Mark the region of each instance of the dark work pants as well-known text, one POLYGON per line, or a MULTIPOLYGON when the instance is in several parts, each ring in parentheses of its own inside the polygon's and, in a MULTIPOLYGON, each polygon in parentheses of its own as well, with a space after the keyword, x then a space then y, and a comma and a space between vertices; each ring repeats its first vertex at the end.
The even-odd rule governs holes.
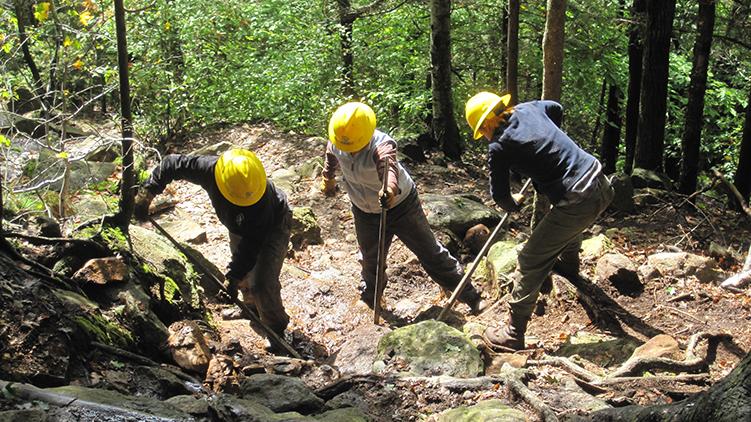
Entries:
POLYGON ((561 260, 559 265, 571 272, 578 273, 579 263, 579 252, 582 241, 582 232, 591 225, 612 201, 614 194, 613 190, 605 176, 601 175, 599 179, 599 187, 587 198, 579 203, 561 206, 554 206, 551 210, 536 227, 518 257, 519 269, 522 277, 514 282, 510 307, 515 316, 525 320, 529 319, 533 311, 543 282, 550 273, 557 260, 561 260))
MULTIPOLYGON (((453 290, 459 283, 463 276, 463 267, 435 237, 430 227, 420 202, 416 189, 415 189, 399 204, 387 212, 387 217, 385 249, 387 257, 394 234, 414 253, 429 276, 444 289, 453 290)), ((375 290, 375 283, 377 267, 377 257, 380 214, 366 213, 353 205, 354 221, 357 239, 362 256, 362 268, 361 275, 365 285, 364 298, 371 299, 375 290)), ((468 285, 462 296, 475 291, 472 286, 468 285)))
MULTIPOLYGON (((284 308, 281 297, 279 277, 288 248, 291 226, 291 211, 287 211, 278 226, 270 231, 262 246, 254 268, 240 281, 238 289, 242 294, 244 303, 252 310, 256 311, 262 322, 278 334, 282 335, 289 322, 289 317, 284 308)), ((230 248, 234 252, 243 237, 230 233, 230 248)))

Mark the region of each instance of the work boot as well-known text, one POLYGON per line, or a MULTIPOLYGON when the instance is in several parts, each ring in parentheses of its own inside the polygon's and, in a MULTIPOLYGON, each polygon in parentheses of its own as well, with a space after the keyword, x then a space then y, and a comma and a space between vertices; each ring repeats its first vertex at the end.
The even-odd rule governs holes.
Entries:
POLYGON ((513 310, 510 314, 508 323, 499 328, 490 328, 486 329, 483 335, 486 341, 491 348, 504 351, 516 351, 525 349, 524 335, 526 331, 528 318, 524 319, 514 315, 513 310))
POLYGON ((471 314, 478 315, 488 307, 489 303, 488 301, 484 300, 480 294, 473 286, 469 285, 464 290, 460 295, 458 299, 460 302, 464 303, 469 306, 471 314))

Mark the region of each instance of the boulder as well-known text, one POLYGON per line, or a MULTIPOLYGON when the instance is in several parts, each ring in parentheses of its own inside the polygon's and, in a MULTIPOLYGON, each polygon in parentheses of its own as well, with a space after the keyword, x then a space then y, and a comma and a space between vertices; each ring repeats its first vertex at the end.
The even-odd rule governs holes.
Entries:
POLYGON ((671 188, 672 184, 669 178, 666 176, 653 171, 640 168, 634 168, 631 175, 631 180, 634 188, 651 188, 667 190, 671 188))
MULTIPOLYGON (((43 391, 47 391, 60 395, 69 397, 70 405, 74 406, 78 403, 86 402, 99 404, 105 406, 110 406, 114 409, 119 408, 126 409, 133 413, 142 415, 143 420, 150 420, 149 416, 155 419, 162 418, 168 420, 190 420, 189 415, 180 411, 173 407, 156 399, 142 396, 129 396, 113 391, 72 385, 67 386, 47 389, 43 391)), ((114 417, 117 413, 114 411, 107 416, 114 417)))
POLYGON ((168 329, 152 310, 151 297, 138 285, 130 281, 123 286, 118 288, 116 292, 116 304, 122 319, 133 334, 138 347, 152 357, 161 359, 163 356, 167 356, 166 346, 169 335, 168 329))
POLYGON ((383 336, 378 344, 377 349, 376 363, 381 362, 383 367, 390 367, 398 372, 416 375, 432 376, 445 375, 460 377, 474 377, 483 372, 483 363, 479 351, 463 333, 441 322, 429 320, 399 328, 383 336))
POLYGON ((296 207, 292 209, 292 220, 290 241, 294 249, 300 249, 308 245, 318 245, 323 243, 320 226, 318 224, 316 215, 310 207, 296 207))
POLYGON ((517 265, 518 255, 520 247, 519 243, 513 240, 505 240, 494 243, 490 248, 487 255, 487 267, 489 270, 489 275, 492 280, 496 280, 502 275, 507 275, 513 272, 517 265))
POLYGON ((373 420, 361 410, 355 407, 346 407, 344 408, 334 409, 315 416, 315 420, 325 422, 367 422, 373 420))
POLYGON ((390 331, 388 328, 372 325, 365 325, 348 334, 348 339, 334 356, 331 364, 337 367, 342 374, 366 374, 372 372, 372 367, 376 357, 376 350, 378 343, 382 336, 390 331))
POLYGON ((293 192, 295 187, 299 181, 301 177, 293 170, 287 169, 281 168, 283 169, 278 169, 273 172, 270 177, 276 187, 279 188, 286 193, 289 194, 293 192))
POLYGON ((480 201, 465 195, 422 194, 421 196, 422 204, 429 222, 434 229, 448 229, 461 239, 469 228, 478 224, 484 224, 489 227, 497 224, 501 217, 498 211, 492 208, 486 206, 480 201))
POLYGON ((468 229, 464 237, 463 242, 464 246, 468 248, 472 254, 478 254, 481 250, 484 245, 487 241, 491 233, 487 226, 483 224, 478 224, 468 229))
POLYGON ((200 374, 206 374, 208 366, 212 356, 211 352, 199 327, 194 321, 179 321, 170 325, 169 329, 170 335, 168 339, 168 343, 172 357, 178 366, 188 371, 200 374))
POLYGON ((226 355, 220 354, 216 354, 211 357, 206 374, 204 385, 210 386, 214 392, 235 393, 239 390, 239 375, 235 367, 233 359, 226 355))
POLYGON ((164 228, 168 233, 181 243, 200 244, 207 242, 207 234, 203 227, 192 219, 190 214, 176 208, 174 211, 168 214, 164 214, 154 217, 158 224, 164 228))
POLYGON ((524 413, 507 405, 503 401, 496 399, 483 401, 471 406, 462 406, 442 412, 429 418, 428 421, 434 422, 523 422, 528 420, 524 413))
POLYGON ((664 334, 660 334, 650 339, 645 343, 634 350, 630 359, 631 360, 640 358, 644 359, 659 358, 681 359, 681 354, 678 342, 671 336, 664 334))
POLYGON ((631 338, 617 338, 609 336, 581 331, 570 337, 567 340, 555 353, 555 355, 568 357, 577 355, 601 367, 606 367, 624 362, 630 357, 632 353, 639 345, 637 341, 631 338))
POLYGON ((614 190, 614 197, 609 207, 615 210, 620 211, 628 212, 633 210, 635 205, 634 200, 634 187, 629 175, 621 173, 616 173, 611 179, 611 185, 614 190))
POLYGON ((306 414, 317 412, 324 406, 323 400, 316 396, 299 378, 270 374, 255 374, 242 381, 240 385, 240 394, 243 399, 255 401, 275 412, 281 412, 294 411, 306 414))
POLYGON ((613 248, 613 243, 606 235, 601 233, 599 235, 583 240, 581 248, 580 254, 583 259, 596 259, 598 258, 613 248))
POLYGON ((323 169, 323 156, 317 156, 307 160, 295 167, 295 171, 299 176, 300 178, 309 179, 314 179, 318 177, 321 173, 323 169))
POLYGON ((660 273, 656 268, 651 265, 647 264, 642 264, 637 270, 640 279, 646 283, 660 277, 660 273))
POLYGON ((180 304, 187 308, 197 309, 202 306, 198 291, 200 277, 184 255, 177 250, 172 243, 162 236, 152 231, 137 225, 131 225, 129 229, 134 253, 148 263, 148 271, 159 276, 164 284, 165 298, 170 304, 180 304))
POLYGON ((71 199, 71 205, 76 216, 79 220, 84 221, 90 220, 96 218, 100 218, 110 212, 110 205, 105 200, 103 195, 82 194, 71 199))
POLYGON ((597 261, 595 273, 597 280, 611 283, 621 294, 629 296, 638 296, 643 290, 643 286, 639 279, 636 265, 631 259, 620 253, 609 253, 604 255, 597 261))
POLYGON ((207 416, 210 407, 207 398, 203 397, 198 397, 190 395, 178 395, 165 400, 165 404, 172 406, 180 411, 193 416, 207 416))
POLYGON ((105 258, 97 258, 88 260, 74 275, 73 278, 78 281, 91 284, 104 285, 111 283, 124 283, 129 277, 129 270, 125 263, 121 257, 109 257, 105 258))
POLYGON ((663 276, 670 276, 678 278, 693 276, 700 282, 704 283, 716 281, 722 277, 722 273, 717 268, 716 262, 713 259, 685 252, 663 252, 648 256, 648 264, 656 269, 663 276))
POLYGON ((244 399, 226 394, 218 394, 210 401, 211 412, 213 420, 228 421, 242 421, 275 422, 308 421, 315 422, 315 419, 307 417, 295 412, 289 412, 277 414, 267 407, 256 401, 251 399, 244 399))

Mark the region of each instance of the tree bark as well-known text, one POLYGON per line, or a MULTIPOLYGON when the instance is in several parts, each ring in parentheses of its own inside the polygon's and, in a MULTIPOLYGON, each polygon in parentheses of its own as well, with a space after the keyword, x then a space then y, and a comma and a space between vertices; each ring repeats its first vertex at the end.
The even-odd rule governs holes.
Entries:
POLYGON ((600 153, 601 160, 605 174, 611 174, 615 172, 618 155, 618 147, 620 139, 621 126, 620 109, 621 92, 617 85, 612 84, 609 89, 606 116, 606 122, 604 127, 600 153))
POLYGON ((342 89, 345 97, 352 97, 355 95, 353 74, 353 66, 354 62, 353 53, 353 26, 355 18, 352 13, 351 0, 337 0, 338 5, 340 32, 340 42, 343 68, 342 69, 342 89))
POLYGON ((432 124, 433 137, 440 145, 445 155, 449 158, 457 160, 461 158, 462 149, 461 140, 453 109, 451 73, 451 45, 450 26, 451 0, 431 0, 431 63, 433 119, 432 124))
POLYGON ((114 0, 116 25, 119 83, 120 92, 123 171, 120 189, 121 196, 119 203, 119 210, 114 219, 115 224, 127 230, 128 225, 133 213, 135 193, 137 188, 135 181, 135 172, 133 166, 133 133, 131 103, 129 82, 128 57, 125 15, 123 0, 114 0))
POLYGON ((632 11, 632 19, 635 23, 631 27, 629 34, 629 45, 628 49, 629 63, 629 80, 628 87, 625 123, 626 128, 624 141, 625 145, 625 159, 624 172, 630 174, 633 168, 639 116, 641 79, 643 59, 643 46, 642 37, 644 26, 645 0, 633 0, 632 11))
POLYGON ((511 105, 518 103, 518 73, 519 51, 518 47, 520 0, 508 0, 508 4, 507 45, 506 85, 506 89, 511 96, 511 105))
POLYGON ((49 105, 44 90, 44 83, 38 68, 29 48, 30 40, 26 33, 26 27, 28 20, 28 15, 24 10, 23 6, 20 0, 14 0, 13 3, 21 48, 24 59, 33 79, 33 90, 45 106, 45 110, 49 110, 49 105))
POLYGON ((734 180, 734 184, 741 195, 748 204, 751 192, 751 85, 749 88, 749 97, 746 109, 743 134, 739 150, 738 166, 734 180))
POLYGON ((704 102, 707 80, 707 76, 715 17, 715 0, 700 0, 697 18, 697 36, 693 53, 693 64, 688 95, 688 104, 686 109, 684 130, 682 138, 682 158, 679 185, 679 191, 684 194, 692 194, 696 189, 699 165, 699 161, 704 102))
POLYGON ((597 141, 598 135, 600 128, 601 118, 602 112, 605 106, 605 95, 607 88, 607 78, 604 77, 601 85, 601 89, 599 98, 598 105, 596 112, 596 118, 590 141, 590 147, 591 151, 597 151, 597 141))
POLYGON ((628 406, 621 408, 613 408, 595 412, 589 416, 588 420, 597 421, 647 421, 651 422, 664 421, 736 421, 747 420, 751 412, 751 353, 749 353, 729 375, 706 391, 689 398, 672 404, 646 407, 636 406, 628 406))
POLYGON ((669 72, 669 61, 670 41, 675 9, 676 0, 646 0, 647 24, 647 32, 644 52, 640 100, 640 112, 637 133, 637 144, 635 160, 636 166, 650 170, 659 171, 663 170, 664 142, 667 102, 667 88, 669 72))
MULTIPOLYGON (((566 0, 548 0, 546 23, 543 39, 543 62, 542 99, 547 100, 560 101, 562 88, 563 53, 566 0)), ((537 193, 535 195, 533 217, 531 223, 532 227, 537 225, 548 211, 550 207, 549 199, 544 195, 537 193)))

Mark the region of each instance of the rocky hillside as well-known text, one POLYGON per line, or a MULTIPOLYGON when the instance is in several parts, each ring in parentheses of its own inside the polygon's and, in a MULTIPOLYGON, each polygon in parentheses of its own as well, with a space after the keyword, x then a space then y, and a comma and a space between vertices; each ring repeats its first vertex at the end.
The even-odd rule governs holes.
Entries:
MULTIPOLYGON (((395 421, 555 420, 617 413, 625 405, 669 405, 707 390, 729 374, 751 349, 751 297, 747 286, 720 287, 721 282, 742 270, 751 233, 750 222, 728 207, 720 189, 709 189, 689 199, 674 192, 668 179, 643 171, 615 176, 616 201, 588 233, 582 252, 585 281, 553 277, 553 290, 540 299, 528 333, 526 351, 503 355, 486 349, 480 335, 485 327, 501 322, 518 251, 528 235, 529 208, 513 216, 475 272, 473 281, 495 305, 479 316, 470 316, 465 305, 457 305, 445 323, 434 320, 447 298, 402 243, 394 241, 388 260, 384 323, 374 326, 371 311, 359 301, 359 266, 350 205, 344 191, 326 199, 316 189, 324 140, 257 127, 245 126, 203 133, 173 151, 218 154, 234 145, 256 150, 276 184, 287 193, 295 218, 292 240, 281 278, 283 302, 292 319, 285 338, 302 357, 277 356, 215 284, 229 259, 228 238, 200 187, 178 181, 153 203, 154 219, 188 250, 188 257, 148 223, 131 225, 127 233, 100 226, 97 219, 112 209, 118 169, 116 154, 98 152, 96 144, 78 146, 88 162, 105 164, 77 169, 75 193, 66 205, 64 224, 32 214, 16 214, 6 220, 7 237, 22 257, 5 247, 0 255, 0 389, 0 420, 258 420, 395 421)), ((416 144, 403 141, 401 158, 417 183, 430 224, 447 247, 468 266, 502 215, 489 198, 482 151, 469 152, 463 164, 448 163, 438 153, 423 153, 416 144)), ((23 160, 50 160, 30 149, 23 160)))

